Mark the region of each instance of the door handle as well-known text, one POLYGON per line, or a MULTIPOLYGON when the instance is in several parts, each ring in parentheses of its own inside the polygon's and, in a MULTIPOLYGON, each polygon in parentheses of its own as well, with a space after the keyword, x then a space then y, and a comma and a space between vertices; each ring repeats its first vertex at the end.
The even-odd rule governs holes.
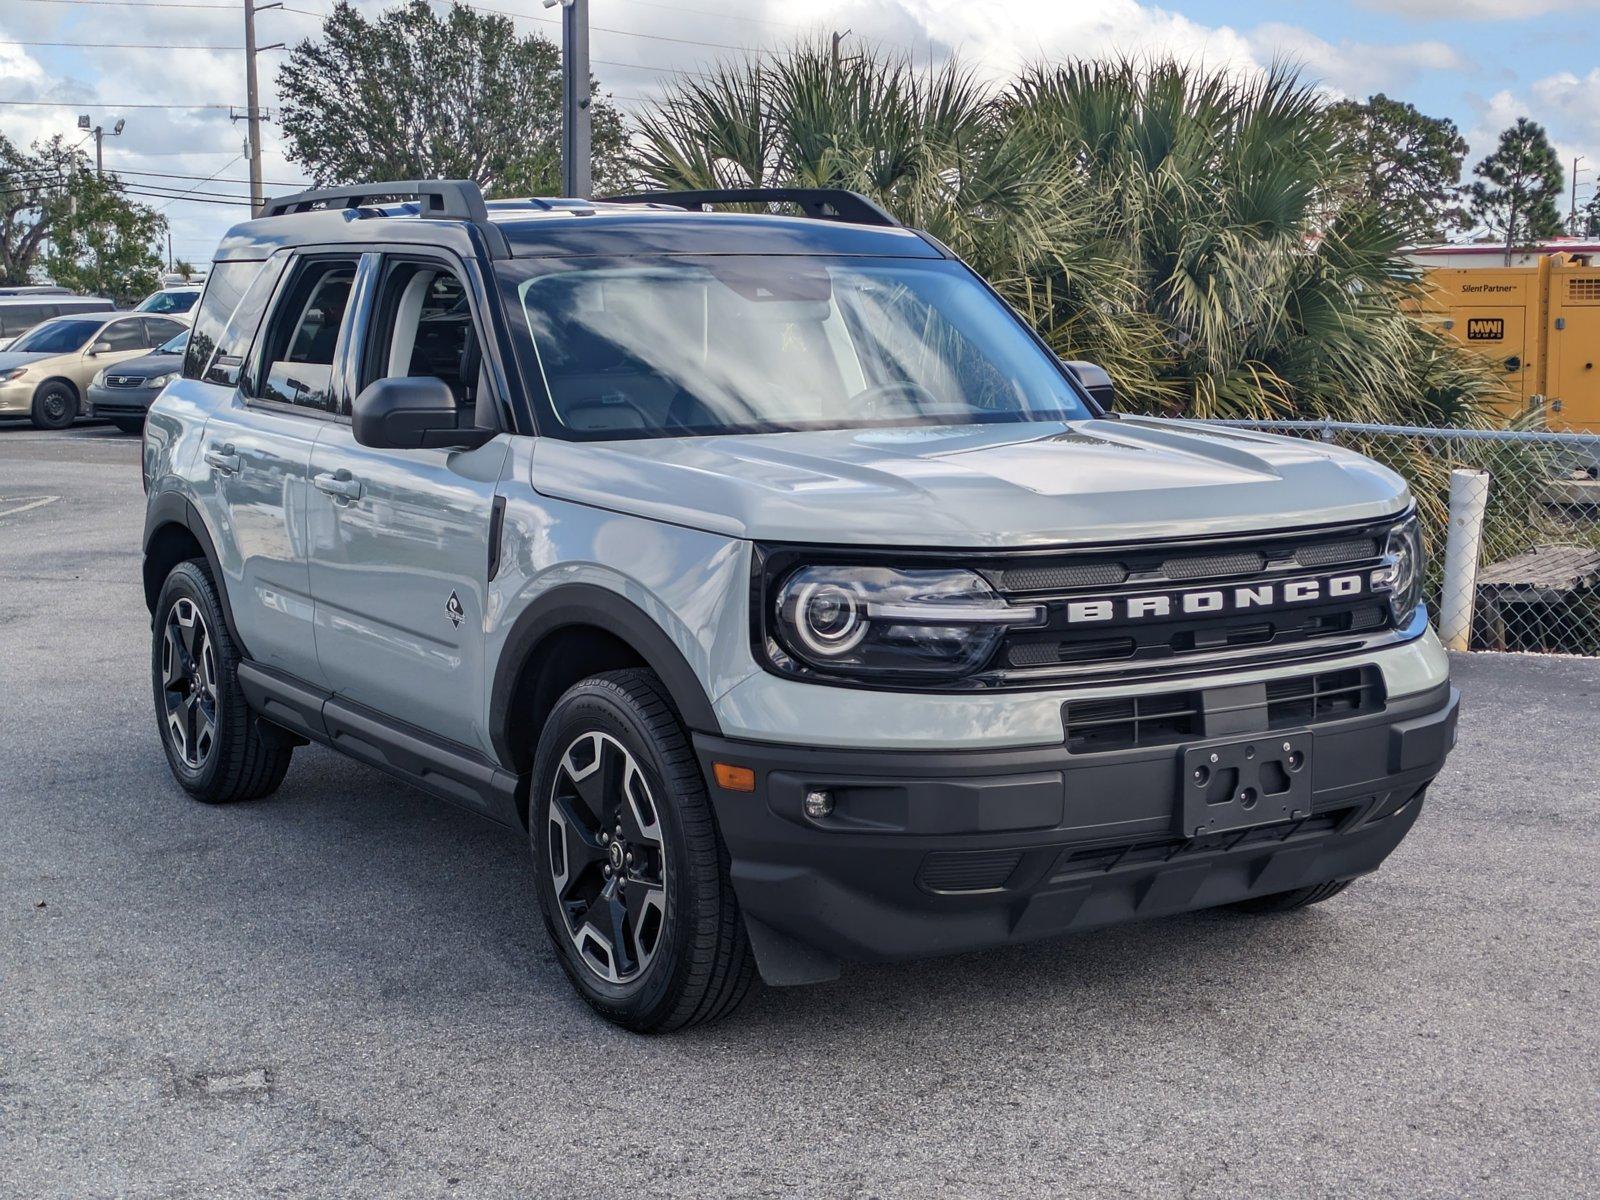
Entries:
POLYGON ((313 481, 315 487, 322 492, 347 503, 359 499, 363 491, 361 481, 352 477, 348 470, 342 469, 333 473, 321 473, 314 476, 313 481))
POLYGON ((219 448, 215 447, 207 450, 204 456, 206 463, 221 474, 230 475, 235 473, 240 469, 241 459, 230 443, 219 448))

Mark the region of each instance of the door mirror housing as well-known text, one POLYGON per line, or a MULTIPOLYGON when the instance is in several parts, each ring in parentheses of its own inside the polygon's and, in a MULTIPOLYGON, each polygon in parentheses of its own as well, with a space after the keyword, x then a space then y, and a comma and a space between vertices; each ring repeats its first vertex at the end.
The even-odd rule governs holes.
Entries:
POLYGON ((352 432, 358 445, 381 449, 471 449, 483 445, 495 435, 492 430, 458 424, 461 413, 449 385, 434 376, 384 378, 374 381, 355 398, 352 409, 352 432))
POLYGON ((113 348, 111 342, 104 340, 98 340, 92 344, 88 352, 89 357, 96 357, 111 352, 113 348))
POLYGON ((1062 364, 1067 370, 1101 407, 1108 412, 1115 412, 1115 396, 1113 383, 1109 375, 1102 367, 1088 361, 1063 359, 1062 364))

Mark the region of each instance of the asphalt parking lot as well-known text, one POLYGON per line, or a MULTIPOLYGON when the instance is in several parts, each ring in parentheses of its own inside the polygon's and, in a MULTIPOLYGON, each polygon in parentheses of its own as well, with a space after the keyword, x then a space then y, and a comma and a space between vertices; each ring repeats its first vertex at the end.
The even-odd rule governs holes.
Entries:
POLYGON ((545 945, 520 840, 320 749, 300 750, 282 792, 260 803, 213 809, 188 801, 169 779, 150 712, 147 617, 137 581, 142 507, 136 441, 99 426, 50 435, 4 425, 0 450, 0 1196, 668 1196, 1572 1196, 1600 1194, 1600 813, 1600 662, 1482 655, 1456 664, 1466 700, 1461 743, 1418 828, 1381 872, 1320 909, 1270 919, 1211 913, 1010 951, 847 973, 835 986, 759 993, 731 1022, 665 1039, 643 1040, 599 1023, 574 995, 545 945))

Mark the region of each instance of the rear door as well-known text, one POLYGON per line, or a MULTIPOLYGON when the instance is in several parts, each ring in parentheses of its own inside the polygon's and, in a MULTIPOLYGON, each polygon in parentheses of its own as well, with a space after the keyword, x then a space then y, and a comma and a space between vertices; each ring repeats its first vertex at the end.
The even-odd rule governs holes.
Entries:
MULTIPOLYGON (((204 455, 228 523, 224 568, 235 619, 252 660, 311 682, 322 682, 315 647, 306 547, 310 456, 314 442, 336 413, 332 372, 358 259, 357 255, 302 255, 284 261, 267 311, 247 358, 242 341, 218 348, 209 379, 235 382, 232 402, 217 409, 206 426, 204 455)), ((193 338, 206 336, 197 324, 193 338)))
MULTIPOLYGON (((446 739, 486 751, 484 625, 496 490, 510 442, 503 434, 473 451, 372 449, 356 443, 346 416, 325 425, 311 456, 310 578, 316 605, 316 649, 330 688, 350 700, 446 739)), ((409 255, 370 257, 350 349, 350 395, 379 377, 433 375, 449 382, 467 425, 496 410, 481 378, 482 306, 469 294, 463 265, 450 259, 409 255)))

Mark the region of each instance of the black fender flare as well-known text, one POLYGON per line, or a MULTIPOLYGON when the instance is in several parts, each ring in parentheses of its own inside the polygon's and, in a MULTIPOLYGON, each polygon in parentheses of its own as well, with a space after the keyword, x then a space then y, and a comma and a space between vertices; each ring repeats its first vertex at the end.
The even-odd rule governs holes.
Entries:
POLYGON ((692 731, 720 736, 720 727, 704 687, 681 651, 659 624, 635 604, 616 592, 594 584, 573 583, 559 585, 535 599, 514 621, 496 664, 491 694, 490 715, 494 747, 501 762, 515 762, 509 707, 521 676, 540 642, 565 626, 592 626, 617 637, 632 647, 662 681, 684 721, 692 731))
MULTIPOLYGON (((214 541, 196 506, 181 492, 168 490, 155 494, 148 503, 142 545, 144 555, 148 558, 152 544, 162 528, 175 525, 185 528, 200 546, 222 605, 224 621, 235 644, 246 658, 248 654, 235 621, 214 541)), ((146 601, 153 614, 159 582, 153 591, 146 581, 146 601)))

